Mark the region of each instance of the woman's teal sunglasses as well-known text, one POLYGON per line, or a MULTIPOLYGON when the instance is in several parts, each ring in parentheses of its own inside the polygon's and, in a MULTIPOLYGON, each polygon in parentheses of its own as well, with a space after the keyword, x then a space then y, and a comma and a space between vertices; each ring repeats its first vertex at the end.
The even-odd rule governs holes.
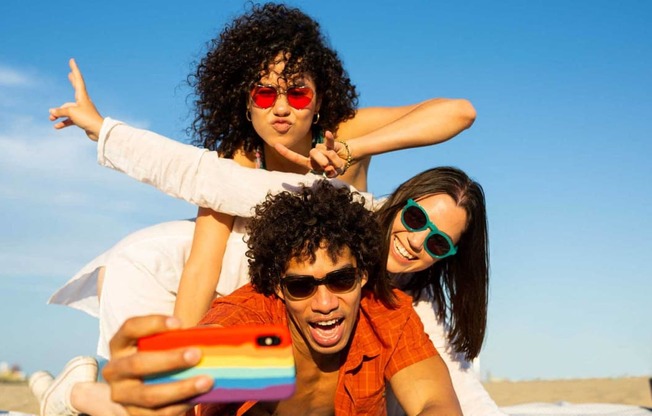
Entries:
POLYGON ((424 242, 424 246, 427 253, 431 256, 437 259, 441 259, 456 254, 457 250, 449 236, 439 230, 430 219, 425 209, 412 199, 408 199, 406 204, 401 213, 401 221, 407 230, 413 232, 422 231, 429 228, 431 231, 427 236, 424 242))

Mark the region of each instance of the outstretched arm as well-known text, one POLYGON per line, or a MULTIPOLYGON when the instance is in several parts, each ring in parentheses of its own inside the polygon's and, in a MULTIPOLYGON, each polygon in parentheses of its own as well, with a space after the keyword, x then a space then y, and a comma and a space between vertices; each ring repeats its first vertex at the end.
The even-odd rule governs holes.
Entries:
POLYGON ((371 156, 396 150, 437 144, 449 140, 472 125, 476 116, 475 110, 469 101, 464 99, 456 99, 436 98, 412 105, 397 107, 375 107, 360 109, 356 114, 354 118, 343 123, 338 132, 337 138, 347 142, 356 158, 363 159, 371 156))
POLYGON ((468 100, 437 98, 412 105, 395 107, 377 107, 360 109, 353 118, 341 124, 338 129, 335 143, 328 141, 312 150, 309 157, 303 157, 278 144, 276 150, 294 163, 319 171, 323 171, 330 177, 337 176, 360 189, 366 181, 367 170, 371 156, 397 150, 436 144, 449 140, 472 125, 476 116, 475 110, 468 100), (351 158, 355 163, 345 173, 341 172, 351 158))
MULTIPOLYGON (((242 167, 232 160, 220 158, 216 153, 174 141, 149 131, 133 128, 110 118, 102 119, 89 97, 81 73, 72 59, 70 80, 75 92, 76 101, 50 110, 50 120, 66 119, 54 125, 58 129, 75 125, 85 130, 90 138, 98 141, 98 164, 123 172, 142 182, 149 184, 170 195, 200 206, 231 215, 247 217, 251 216, 253 207, 265 199, 267 193, 294 190, 301 184, 309 185, 323 177, 315 175, 303 175, 281 172, 272 172, 242 167)), ((374 202, 368 193, 364 198, 369 208, 374 202)), ((342 187, 343 182, 335 181, 342 187)))

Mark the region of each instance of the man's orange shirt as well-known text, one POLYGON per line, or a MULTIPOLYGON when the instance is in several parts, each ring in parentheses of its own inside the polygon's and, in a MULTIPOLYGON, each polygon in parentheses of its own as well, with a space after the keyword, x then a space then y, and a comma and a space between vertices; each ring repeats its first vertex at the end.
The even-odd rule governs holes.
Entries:
MULTIPOLYGON (((392 309, 386 306, 367 291, 363 291, 358 321, 344 365, 340 368, 334 406, 336 415, 386 415, 385 382, 400 370, 438 354, 425 332, 422 324, 412 305, 412 299, 401 291, 395 290, 398 306, 392 309)), ((265 296, 254 291, 251 285, 246 285, 226 297, 216 299, 200 324, 218 324, 224 326, 247 324, 288 324, 287 312, 283 301, 276 296, 265 296)), ((199 414, 203 416, 224 414, 225 405, 201 405, 199 414)), ((239 405, 236 415, 242 415, 256 403, 247 402, 239 405)))

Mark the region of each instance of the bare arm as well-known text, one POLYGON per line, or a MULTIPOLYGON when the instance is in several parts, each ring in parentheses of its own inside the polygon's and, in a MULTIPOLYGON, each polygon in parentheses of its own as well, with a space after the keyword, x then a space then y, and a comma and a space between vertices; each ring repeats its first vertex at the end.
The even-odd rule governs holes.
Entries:
POLYGON ((371 156, 402 149, 438 144, 452 138, 472 125, 476 115, 475 110, 468 100, 436 98, 412 105, 396 107, 378 107, 360 109, 353 118, 341 124, 337 132, 337 141, 333 144, 328 142, 313 149, 308 157, 304 157, 278 145, 276 149, 283 155, 294 162, 312 169, 324 171, 329 177, 336 176, 345 166, 347 156, 351 155, 356 162, 339 178, 361 190, 366 190, 367 171, 371 156), (338 141, 346 142, 346 146, 338 141))
POLYGON ((462 415, 459 403, 453 389, 446 365, 438 355, 411 365, 399 371, 390 379, 390 383, 396 397, 407 415, 462 415))
POLYGON ((180 280, 174 311, 174 315, 180 319, 184 327, 191 327, 196 325, 210 307, 221 272, 224 253, 226 249, 227 241, 233 225, 234 218, 227 214, 218 213, 207 208, 199 208, 198 212, 190 255, 184 267, 180 280))
POLYGON ((396 150, 437 144, 452 138, 472 125, 476 115, 475 110, 469 101, 462 99, 452 99, 436 98, 414 105, 399 107, 380 107, 366 108, 359 110, 353 118, 343 123, 338 130, 337 138, 347 142, 355 157, 362 160, 371 156, 396 150))

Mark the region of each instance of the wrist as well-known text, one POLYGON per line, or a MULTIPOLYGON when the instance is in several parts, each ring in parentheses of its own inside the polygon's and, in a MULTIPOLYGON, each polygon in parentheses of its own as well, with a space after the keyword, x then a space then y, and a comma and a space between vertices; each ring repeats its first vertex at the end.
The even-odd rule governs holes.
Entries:
POLYGON ((96 142, 98 141, 104 120, 105 119, 100 116, 96 117, 91 123, 89 127, 86 131, 88 137, 92 140, 96 142))
POLYGON ((355 163, 355 160, 351 151, 350 147, 348 143, 340 140, 336 140, 343 145, 345 152, 346 153, 344 158, 345 162, 344 167, 343 165, 342 170, 341 174, 343 174, 347 171, 349 167, 355 163))

